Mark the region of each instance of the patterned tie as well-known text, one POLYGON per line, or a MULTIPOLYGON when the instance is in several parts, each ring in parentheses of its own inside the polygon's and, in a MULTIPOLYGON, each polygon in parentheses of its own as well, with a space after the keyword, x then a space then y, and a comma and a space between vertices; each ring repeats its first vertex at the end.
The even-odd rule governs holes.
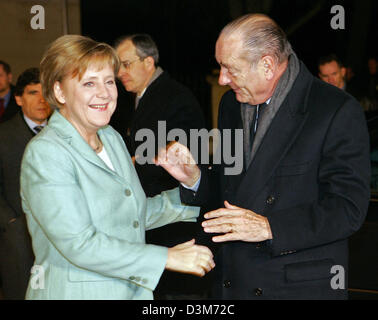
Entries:
POLYGON ((0 119, 1 119, 4 112, 5 111, 4 100, 3 98, 0 98, 0 119))
POLYGON ((37 127, 36 125, 33 129, 38 133, 45 127, 39 125, 37 127))

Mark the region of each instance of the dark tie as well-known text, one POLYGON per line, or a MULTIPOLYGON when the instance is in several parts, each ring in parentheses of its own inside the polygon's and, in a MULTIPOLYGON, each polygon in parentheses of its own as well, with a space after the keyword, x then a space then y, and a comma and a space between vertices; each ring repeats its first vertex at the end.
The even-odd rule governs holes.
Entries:
POLYGON ((252 148, 254 140, 258 127, 258 123, 263 111, 266 105, 266 103, 265 103, 255 106, 255 110, 252 122, 250 128, 250 150, 251 152, 252 148))
POLYGON ((3 114, 5 110, 4 99, 2 98, 0 98, 0 119, 1 119, 3 114))
POLYGON ((252 106, 250 104, 245 111, 244 119, 245 123, 244 125, 247 130, 245 134, 249 133, 249 137, 247 136, 244 142, 244 153, 245 169, 248 168, 252 158, 252 150, 254 141, 258 128, 259 120, 261 120, 262 113, 265 109, 266 103, 262 103, 264 104, 252 106), (253 111, 253 117, 251 114, 253 111))
POLYGON ((33 129, 38 133, 45 127, 39 125, 37 127, 36 125, 33 129))
POLYGON ((137 109, 139 102, 141 98, 141 97, 136 96, 135 99, 135 111, 137 109))

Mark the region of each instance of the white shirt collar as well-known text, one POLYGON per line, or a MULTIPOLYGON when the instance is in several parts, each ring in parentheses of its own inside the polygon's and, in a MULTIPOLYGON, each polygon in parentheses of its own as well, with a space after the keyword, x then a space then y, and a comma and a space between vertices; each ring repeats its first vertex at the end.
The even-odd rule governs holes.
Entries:
POLYGON ((38 132, 34 130, 34 127, 39 126, 44 126, 42 127, 46 126, 47 122, 47 120, 45 120, 42 124, 38 124, 33 121, 24 114, 23 115, 23 116, 25 120, 25 121, 29 127, 33 132, 38 133, 38 132))

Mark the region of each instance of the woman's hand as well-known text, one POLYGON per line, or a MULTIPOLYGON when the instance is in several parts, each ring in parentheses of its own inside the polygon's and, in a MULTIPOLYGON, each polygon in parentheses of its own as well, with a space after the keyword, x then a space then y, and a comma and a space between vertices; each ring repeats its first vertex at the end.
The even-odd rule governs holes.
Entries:
POLYGON ((186 186, 191 187, 196 183, 200 176, 200 170, 194 160, 192 155, 187 147, 175 141, 169 144, 168 144, 166 148, 162 148, 159 152, 157 157, 154 160, 155 165, 163 167, 169 174, 181 183, 185 184, 186 186))
POLYGON ((205 246, 195 245, 195 239, 190 240, 190 241, 180 244, 168 249, 168 257, 166 265, 166 269, 172 271, 196 275, 202 277, 208 272, 212 270, 215 266, 213 259, 213 255, 211 251, 205 246))

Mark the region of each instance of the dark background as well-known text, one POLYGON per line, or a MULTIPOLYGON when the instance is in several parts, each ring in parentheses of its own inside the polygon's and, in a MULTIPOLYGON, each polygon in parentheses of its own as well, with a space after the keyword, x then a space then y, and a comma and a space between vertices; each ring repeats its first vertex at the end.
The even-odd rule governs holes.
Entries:
POLYGON ((148 33, 156 40, 160 53, 160 65, 178 80, 189 86, 200 101, 209 125, 211 125, 210 106, 210 87, 205 77, 218 67, 214 58, 215 43, 220 30, 230 21, 241 15, 252 12, 259 12, 268 14, 285 30, 296 53, 313 73, 317 74, 316 64, 319 56, 335 52, 347 65, 352 67, 356 75, 362 75, 366 70, 366 62, 369 55, 377 53, 378 1, 372 0, 319 0, 315 1, 293 0, 115 0, 97 1, 81 0, 82 33, 99 41, 103 41, 113 45, 115 40, 122 35, 133 33, 148 33), (329 24, 335 14, 331 14, 331 7, 337 4, 345 8, 345 30, 333 30, 329 24))

